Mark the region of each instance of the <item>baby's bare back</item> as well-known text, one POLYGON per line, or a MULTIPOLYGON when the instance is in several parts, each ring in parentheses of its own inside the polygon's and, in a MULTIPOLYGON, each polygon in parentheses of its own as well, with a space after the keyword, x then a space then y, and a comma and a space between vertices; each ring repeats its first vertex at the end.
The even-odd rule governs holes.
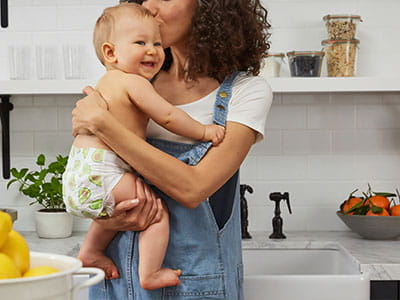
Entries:
MULTIPOLYGON (((107 103, 110 113, 121 123, 130 130, 143 139, 146 137, 146 130, 148 121, 148 117, 133 104, 130 100, 126 89, 122 83, 121 77, 123 73, 119 71, 108 71, 98 82, 95 89, 100 92, 100 93, 107 103)), ((75 139, 73 144, 77 147, 87 148, 89 147, 100 148, 110 150, 110 149, 107 145, 94 135, 78 135, 75 139)))

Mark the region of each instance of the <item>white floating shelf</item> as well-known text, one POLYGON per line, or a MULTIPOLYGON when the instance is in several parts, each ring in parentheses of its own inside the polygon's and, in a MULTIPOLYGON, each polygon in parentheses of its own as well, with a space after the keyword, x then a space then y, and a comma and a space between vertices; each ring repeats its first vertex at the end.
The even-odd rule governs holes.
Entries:
POLYGON ((0 94, 18 95, 37 94, 82 94, 82 90, 85 86, 89 85, 94 86, 97 80, 91 80, 86 80, 16 80, 0 81, 0 94))
POLYGON ((273 91, 279 93, 311 93, 318 92, 316 93, 331 92, 381 92, 400 91, 400 77, 390 77, 386 78, 380 77, 335 77, 302 78, 283 77, 279 78, 271 78, 267 79, 272 88, 273 91))
MULTIPOLYGON (((271 86, 273 91, 277 93, 313 93, 336 92, 395 92, 400 91, 400 77, 390 77, 386 78, 380 77, 348 77, 334 78, 330 77, 308 78, 302 78, 282 77, 280 78, 268 78, 267 80, 271 86)), ((93 79, 87 80, 12 80, 0 81, 0 94, 18 95, 29 94, 81 94, 83 88, 87 85, 94 85, 97 81, 93 79)))

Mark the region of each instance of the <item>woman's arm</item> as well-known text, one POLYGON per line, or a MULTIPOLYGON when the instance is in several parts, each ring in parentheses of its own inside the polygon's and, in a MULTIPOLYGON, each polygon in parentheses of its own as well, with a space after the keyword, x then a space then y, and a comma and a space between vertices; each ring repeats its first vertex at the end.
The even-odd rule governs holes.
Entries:
POLYGON ((161 190, 183 205, 189 208, 194 208, 217 190, 237 171, 256 139, 256 132, 243 124, 232 122, 227 122, 226 131, 223 142, 216 147, 212 147, 204 158, 195 166, 190 166, 155 148, 126 128, 113 117, 109 112, 99 107, 93 107, 93 103, 99 101, 100 94, 94 93, 78 102, 77 107, 73 112, 73 124, 75 132, 83 128, 87 128, 107 144, 120 156, 137 171, 161 190))

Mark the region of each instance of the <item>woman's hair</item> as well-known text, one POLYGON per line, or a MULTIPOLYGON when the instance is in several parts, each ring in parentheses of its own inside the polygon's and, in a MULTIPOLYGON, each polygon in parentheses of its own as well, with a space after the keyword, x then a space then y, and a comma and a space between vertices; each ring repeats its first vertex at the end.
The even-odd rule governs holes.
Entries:
MULTIPOLYGON (((188 57, 186 75, 187 79, 195 80, 200 76, 209 76, 221 82, 228 75, 236 71, 244 71, 249 74, 258 75, 260 70, 262 59, 265 55, 270 47, 269 40, 270 34, 268 30, 271 26, 267 20, 267 10, 261 5, 260 0, 198 0, 198 6, 193 17, 192 24, 188 46, 188 57)), ((172 61, 172 57, 168 49, 166 52, 166 58, 163 69, 168 69, 172 61)), ((144 2, 139 0, 128 0, 139 3, 144 2)))
POLYGON ((118 14, 122 14, 128 11, 132 13, 138 17, 152 17, 151 12, 144 7, 135 3, 121 3, 121 4, 104 9, 102 15, 97 19, 94 30, 93 37, 93 44, 98 58, 104 65, 104 59, 102 51, 102 46, 105 42, 109 42, 112 36, 115 27, 115 23, 118 18, 118 14))

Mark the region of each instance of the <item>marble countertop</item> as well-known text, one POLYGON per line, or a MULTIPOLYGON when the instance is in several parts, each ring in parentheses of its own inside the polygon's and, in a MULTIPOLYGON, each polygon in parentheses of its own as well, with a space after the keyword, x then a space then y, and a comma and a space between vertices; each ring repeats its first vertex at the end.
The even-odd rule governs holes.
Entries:
MULTIPOLYGON (((287 238, 280 240, 272 240, 268 238, 269 233, 265 232, 251 232, 253 239, 243 240, 243 249, 264 248, 324 248, 337 245, 347 250, 356 260, 359 263, 361 272, 370 272, 370 280, 400 280, 400 240, 380 241, 367 240, 363 239, 353 232, 347 231, 294 231, 290 232, 285 232, 287 238)), ((26 239, 32 251, 48 252, 72 256, 76 256, 85 234, 84 232, 75 232, 71 237, 63 239, 42 239, 38 238, 35 232, 20 232, 26 239)))

